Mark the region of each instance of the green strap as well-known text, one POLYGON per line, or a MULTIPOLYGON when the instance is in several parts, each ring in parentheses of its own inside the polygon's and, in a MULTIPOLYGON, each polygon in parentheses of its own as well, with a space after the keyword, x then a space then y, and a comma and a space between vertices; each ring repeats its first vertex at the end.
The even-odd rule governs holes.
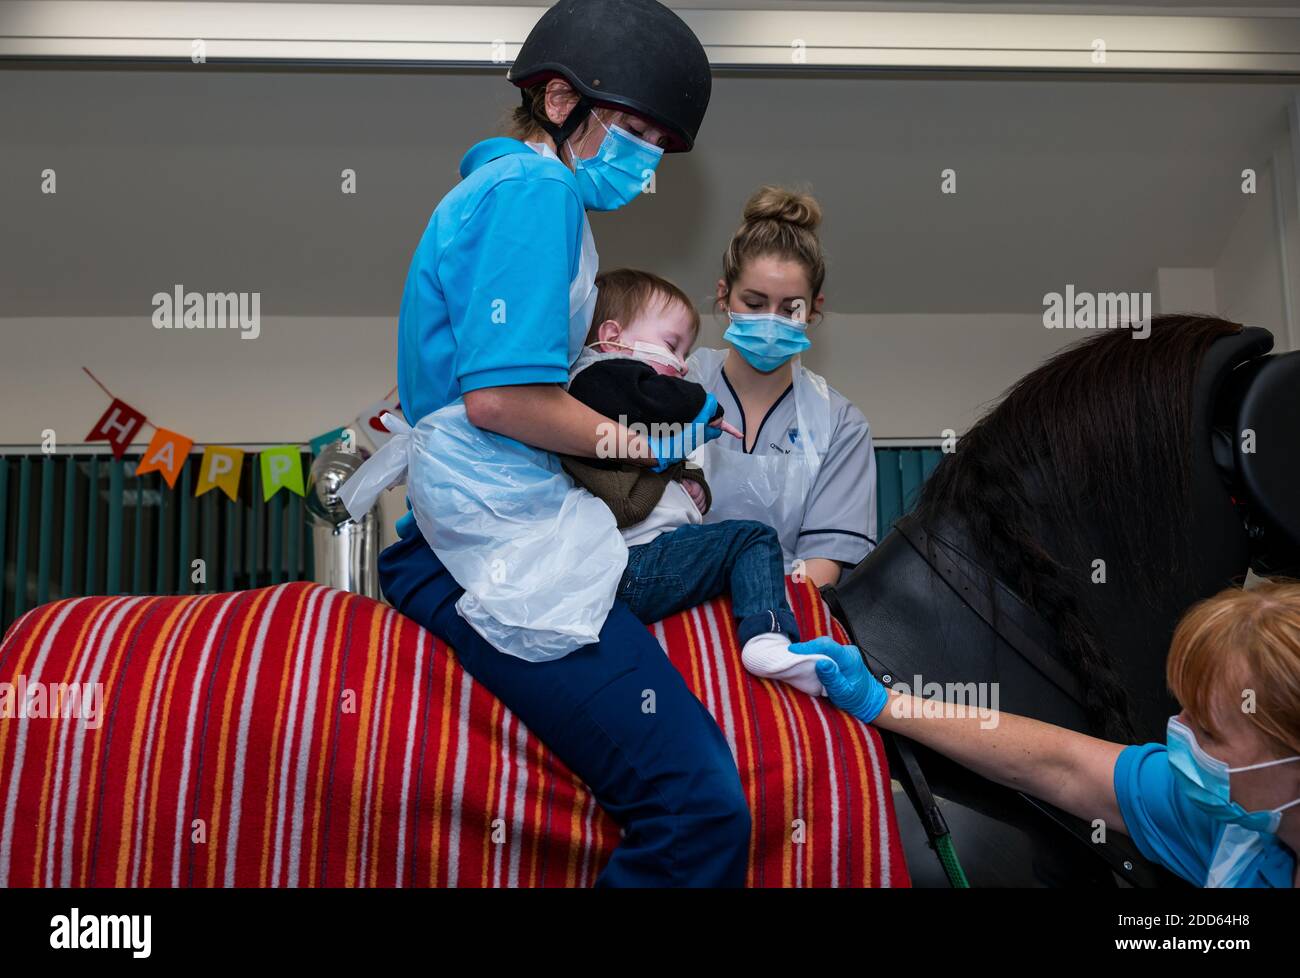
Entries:
POLYGON ((953 888, 970 888, 969 882, 959 861, 950 832, 934 839, 936 851, 948 880, 953 888))

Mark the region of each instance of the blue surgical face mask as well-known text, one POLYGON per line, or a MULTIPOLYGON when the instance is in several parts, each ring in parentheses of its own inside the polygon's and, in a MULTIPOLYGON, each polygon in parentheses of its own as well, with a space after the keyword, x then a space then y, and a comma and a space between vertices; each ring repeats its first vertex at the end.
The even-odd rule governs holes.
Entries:
POLYGON ((1237 768, 1233 768, 1205 752, 1190 729, 1177 717, 1171 717, 1167 729, 1167 749, 1176 787, 1193 804, 1224 825, 1203 884, 1207 887, 1235 887, 1265 853, 1280 846, 1276 838, 1283 811, 1300 803, 1300 798, 1273 809, 1250 813, 1230 798, 1230 774, 1264 768, 1300 760, 1300 755, 1237 768))
POLYGON ((664 149, 641 139, 619 126, 608 127, 592 111, 592 115, 607 132, 594 156, 589 159, 579 158, 567 141, 581 198, 586 210, 611 211, 623 206, 633 200, 642 192, 645 182, 654 171, 663 155, 664 149))
POLYGON ((806 323, 771 313, 745 313, 729 312, 730 324, 723 336, 755 370, 769 374, 811 346, 806 334, 806 323))
POLYGON ((1169 758, 1179 789, 1188 800, 1218 821, 1238 825, 1248 830, 1271 835, 1276 833, 1284 810, 1300 803, 1300 798, 1270 810, 1248 812, 1230 797, 1230 774, 1249 771, 1300 761, 1300 755, 1234 768, 1205 752, 1189 727, 1175 716, 1169 719, 1167 730, 1167 743, 1169 758))

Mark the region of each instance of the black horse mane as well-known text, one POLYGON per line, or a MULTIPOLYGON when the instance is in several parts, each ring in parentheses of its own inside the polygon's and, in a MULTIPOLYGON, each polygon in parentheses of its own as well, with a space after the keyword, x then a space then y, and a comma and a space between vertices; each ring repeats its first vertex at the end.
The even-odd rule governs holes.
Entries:
MULTIPOLYGON (((1093 729, 1124 743, 1134 740, 1127 693, 1078 598, 1097 552, 1097 528, 1108 528, 1108 563, 1178 575, 1190 565, 1190 474, 1193 389, 1201 359, 1215 339, 1241 331, 1241 325, 1208 316, 1166 315, 1152 318, 1149 337, 1137 338, 1130 327, 1111 329, 1064 349, 1011 387, 942 460, 925 484, 914 513, 923 525, 957 517, 997 574, 1056 630, 1064 658, 1086 689, 1086 710, 1093 729), (1041 535, 1050 526, 1056 553, 1049 550, 1041 535)), ((1154 588, 1147 573, 1134 573, 1140 584, 1154 588)))

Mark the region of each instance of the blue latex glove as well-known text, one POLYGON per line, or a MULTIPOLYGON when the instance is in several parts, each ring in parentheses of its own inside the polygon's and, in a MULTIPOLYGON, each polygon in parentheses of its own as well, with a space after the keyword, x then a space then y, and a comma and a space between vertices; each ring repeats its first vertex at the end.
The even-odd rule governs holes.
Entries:
POLYGON ((685 459, 691 452, 722 434, 721 428, 708 425, 718 407, 716 395, 708 392, 703 408, 691 422, 682 426, 677 434, 657 437, 652 433, 647 435, 646 439, 655 458, 660 461, 651 471, 661 472, 676 463, 685 459))
POLYGON ((808 641, 792 643, 789 647, 790 652, 798 654, 814 654, 826 656, 832 661, 820 660, 815 665, 818 678, 827 692, 828 697, 835 706, 868 723, 874 721, 888 703, 888 691, 868 669, 857 646, 842 645, 825 636, 808 641))

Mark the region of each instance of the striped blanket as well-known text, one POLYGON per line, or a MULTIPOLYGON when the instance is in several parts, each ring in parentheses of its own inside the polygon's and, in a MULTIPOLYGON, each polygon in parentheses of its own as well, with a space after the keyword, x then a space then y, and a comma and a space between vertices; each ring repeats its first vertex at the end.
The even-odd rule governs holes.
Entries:
MULTIPOLYGON (((309 583, 291 583, 256 590, 185 597, 120 596, 67 599, 33 609, 12 625, 0 647, 0 879, 3 886, 583 886, 591 883, 617 843, 620 831, 578 780, 456 662, 455 654, 418 625, 377 601, 309 583)), ((748 883, 755 886, 907 886, 882 744, 872 729, 789 687, 752 679, 742 670, 727 600, 721 599, 651 626, 673 662, 722 727, 732 747, 754 815, 748 883)), ((812 585, 790 585, 791 602, 806 636, 839 631, 812 585)))

